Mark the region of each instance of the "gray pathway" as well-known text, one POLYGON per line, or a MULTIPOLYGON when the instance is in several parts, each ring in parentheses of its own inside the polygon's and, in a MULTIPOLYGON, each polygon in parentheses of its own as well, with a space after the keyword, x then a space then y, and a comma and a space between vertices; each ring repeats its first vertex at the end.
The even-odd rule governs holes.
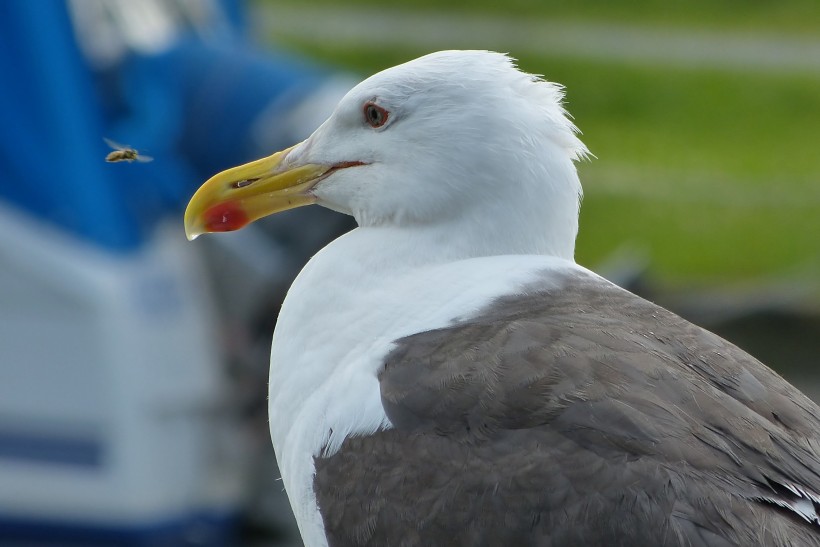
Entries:
POLYGON ((504 16, 382 7, 378 9, 347 6, 301 6, 265 4, 260 7, 258 23, 267 34, 340 46, 405 47, 422 48, 429 51, 452 48, 463 49, 474 48, 513 52, 518 55, 544 54, 664 65, 774 72, 805 72, 820 73, 820 38, 752 34, 619 24, 555 21, 537 18, 524 18, 513 15, 504 16))

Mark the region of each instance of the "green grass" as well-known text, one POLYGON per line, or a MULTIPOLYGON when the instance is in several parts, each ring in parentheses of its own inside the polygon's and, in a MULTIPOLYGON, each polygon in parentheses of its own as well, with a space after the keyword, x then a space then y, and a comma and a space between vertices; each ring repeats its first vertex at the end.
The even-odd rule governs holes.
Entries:
MULTIPOLYGON (((794 33, 816 37, 820 28, 820 2, 812 0, 631 0, 627 2, 607 0, 506 0, 502 2, 491 0, 414 0, 392 5, 397 7, 456 12, 492 14, 502 16, 531 16, 544 18, 638 24, 661 25, 673 27, 712 29, 730 29, 736 31, 794 33)), ((310 0, 311 5, 370 7, 377 11, 385 5, 383 0, 310 0)), ((255 0, 259 3, 277 4, 269 0, 255 0)))
MULTIPOLYGON (((601 61, 522 56, 519 65, 526 71, 543 74, 567 87, 567 104, 596 158, 579 166, 585 193, 578 244, 578 262, 594 267, 622 246, 637 248, 649 256, 651 273, 660 284, 672 287, 698 286, 789 277, 817 285, 820 274, 820 75, 769 74, 642 66, 601 61)), ((308 39, 283 45, 365 75, 428 52, 414 49, 337 48, 315 45, 308 39)))

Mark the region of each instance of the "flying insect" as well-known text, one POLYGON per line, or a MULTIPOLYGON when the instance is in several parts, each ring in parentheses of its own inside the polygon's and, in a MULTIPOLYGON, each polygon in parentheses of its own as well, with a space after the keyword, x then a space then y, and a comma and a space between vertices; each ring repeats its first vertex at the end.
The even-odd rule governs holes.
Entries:
POLYGON ((154 159, 150 156, 141 154, 136 150, 127 145, 121 145, 109 139, 105 138, 103 139, 113 150, 106 156, 105 161, 110 162, 119 162, 126 161, 130 163, 134 161, 141 162, 148 162, 154 159))

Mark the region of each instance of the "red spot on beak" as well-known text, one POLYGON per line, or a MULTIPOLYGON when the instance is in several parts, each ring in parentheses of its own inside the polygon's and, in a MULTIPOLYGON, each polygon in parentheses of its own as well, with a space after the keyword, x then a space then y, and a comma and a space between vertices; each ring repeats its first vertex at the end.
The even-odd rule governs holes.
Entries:
POLYGON ((206 210, 203 216, 205 229, 210 232, 221 232, 234 231, 243 227, 249 223, 249 219, 247 215, 236 202, 227 202, 218 204, 206 210))

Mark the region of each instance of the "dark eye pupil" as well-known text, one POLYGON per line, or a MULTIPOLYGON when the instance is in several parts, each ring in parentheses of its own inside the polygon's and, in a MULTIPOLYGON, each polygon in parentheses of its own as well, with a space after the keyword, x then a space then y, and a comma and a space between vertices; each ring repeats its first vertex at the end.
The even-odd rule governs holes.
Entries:
POLYGON ((378 128, 383 126, 387 122, 388 112, 382 108, 373 103, 367 103, 364 108, 364 114, 366 122, 373 128, 378 128))

